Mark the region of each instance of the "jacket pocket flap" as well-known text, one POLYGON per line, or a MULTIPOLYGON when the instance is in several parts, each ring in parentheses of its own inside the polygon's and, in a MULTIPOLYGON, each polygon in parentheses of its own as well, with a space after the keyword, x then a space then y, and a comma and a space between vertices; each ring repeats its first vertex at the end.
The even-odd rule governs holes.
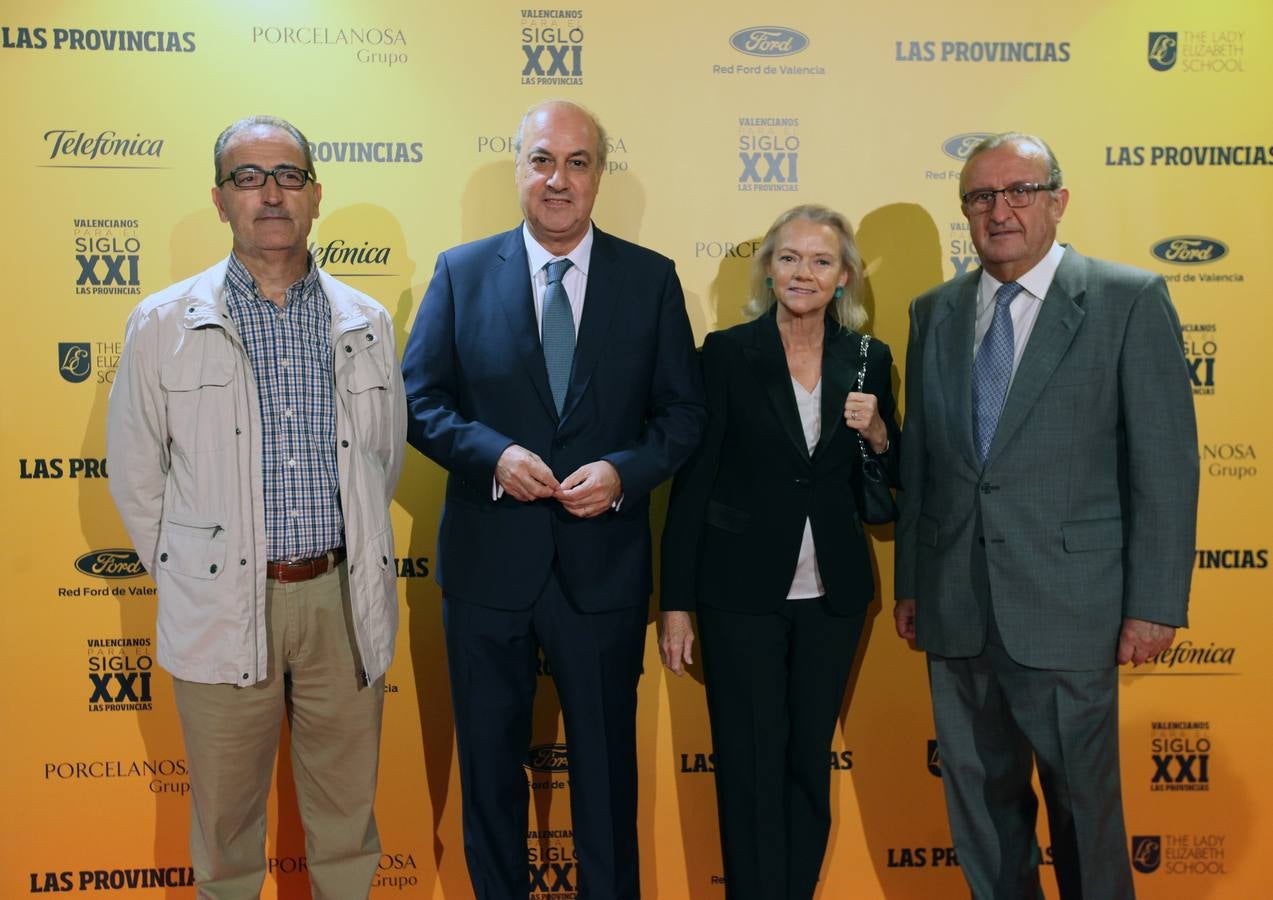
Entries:
POLYGON ((387 390, 389 383, 389 376, 377 355, 360 354, 355 356, 345 363, 350 367, 347 376, 341 379, 346 390, 351 393, 361 393, 373 390, 387 390))
POLYGON ((1065 549, 1070 552, 1077 552, 1102 549, 1116 549, 1124 546, 1123 524, 1120 517, 1103 519, 1062 523, 1061 527, 1065 549))
POLYGON ((749 512, 726 505, 714 500, 709 500, 705 516, 706 523, 726 531, 741 533, 745 531, 750 521, 751 516, 749 512))
POLYGON ((199 364, 179 359, 163 364, 160 375, 161 385, 168 391, 190 391, 205 386, 224 386, 231 382, 234 372, 234 361, 227 357, 204 358, 199 364))
POLYGON ((225 530, 219 526, 192 526, 169 520, 164 520, 159 546, 158 563, 159 567, 185 576, 207 580, 215 579, 224 568, 227 546, 225 530))
POLYGON ((1048 383, 1048 387, 1060 387, 1084 385, 1100 381, 1106 378, 1108 373, 1108 369, 1097 367, 1072 367, 1057 370, 1048 383))

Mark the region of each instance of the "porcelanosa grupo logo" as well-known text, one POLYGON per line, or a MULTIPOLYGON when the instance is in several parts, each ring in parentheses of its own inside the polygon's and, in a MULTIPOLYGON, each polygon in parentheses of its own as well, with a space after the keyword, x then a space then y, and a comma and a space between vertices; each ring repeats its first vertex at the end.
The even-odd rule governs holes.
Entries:
POLYGON ((392 26, 362 26, 334 27, 310 24, 288 25, 253 25, 251 39, 252 43, 270 46, 297 46, 321 49, 353 50, 358 63, 383 65, 388 67, 408 63, 407 42, 403 29, 392 26))
POLYGON ((730 36, 729 42, 732 47, 747 55, 763 57, 780 57, 793 55, 802 51, 809 47, 810 41, 806 35, 796 30, 782 26, 755 26, 739 30, 730 36))
POLYGON ((1217 261, 1228 253, 1228 247, 1222 242, 1212 238, 1194 235, 1167 237, 1150 247, 1151 254, 1158 259, 1169 263, 1185 265, 1205 264, 1217 261))

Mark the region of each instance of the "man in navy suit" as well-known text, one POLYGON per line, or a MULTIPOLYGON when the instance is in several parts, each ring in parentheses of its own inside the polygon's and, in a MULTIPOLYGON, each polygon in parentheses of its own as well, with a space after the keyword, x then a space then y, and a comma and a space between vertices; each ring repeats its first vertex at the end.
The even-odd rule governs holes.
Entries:
POLYGON ((565 721, 580 897, 638 899, 635 711, 652 583, 648 508, 650 491, 672 475, 696 446, 705 420, 704 401, 682 291, 671 260, 595 229, 589 219, 607 155, 605 133, 590 112, 570 102, 550 101, 530 108, 518 129, 515 177, 526 222, 517 228, 441 253, 405 350, 403 364, 408 399, 409 443, 450 471, 438 540, 438 563, 460 765, 466 857, 478 900, 528 896, 526 755, 530 738, 538 652, 541 648, 554 676, 565 721))

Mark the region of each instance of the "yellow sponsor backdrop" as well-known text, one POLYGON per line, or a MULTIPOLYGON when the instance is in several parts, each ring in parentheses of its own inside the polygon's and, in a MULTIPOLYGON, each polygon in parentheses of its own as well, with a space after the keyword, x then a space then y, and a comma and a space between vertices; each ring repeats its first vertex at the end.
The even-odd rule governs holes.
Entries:
MULTIPOLYGON (((882 4, 671 3, 554 5, 351 2, 104 5, 10 0, 0 14, 0 75, 5 107, 3 263, 10 314, 0 431, 5 489, 6 622, 0 897, 113 889, 117 895, 192 897, 190 887, 129 887, 186 880, 187 779, 168 675, 152 667, 154 598, 148 577, 105 579, 76 570, 78 557, 128 544, 100 473, 109 382, 128 310, 143 296, 209 265, 230 247, 209 201, 212 140, 227 122, 260 111, 289 117, 315 142, 326 201, 312 239, 327 268, 376 297, 393 312, 401 346, 439 250, 516 224, 510 141, 523 108, 549 95, 577 99, 598 111, 615 144, 594 217, 600 226, 677 259, 696 336, 740 321, 751 253, 772 218, 795 202, 826 202, 854 220, 869 268, 871 325, 904 361, 907 304, 916 293, 974 264, 955 196, 962 135, 1017 128, 1051 139, 1074 195, 1061 236, 1085 252, 1144 266, 1169 276, 1196 374, 1203 485, 1192 624, 1169 655, 1122 678, 1123 779, 1143 898, 1248 898, 1267 892, 1270 647, 1268 333, 1273 13, 1266 2, 1081 1, 1032 9, 986 2, 882 4), (1211 257, 1189 265, 1154 257, 1150 248, 1163 249, 1211 257), (770 56, 740 52, 757 30, 770 56)), ((837 815, 820 896, 844 898, 960 896, 945 818, 922 657, 894 638, 887 604, 877 608, 833 750, 837 815)), ((375 897, 467 897, 448 686, 433 565, 443 473, 412 450, 394 508, 404 621, 386 699, 379 816, 385 850, 375 897)), ((639 706, 641 876, 648 897, 723 897, 702 683, 661 672, 651 625, 639 706)), ((567 772, 532 772, 532 872, 536 895, 573 891, 567 772)), ((302 839, 285 763, 273 804, 266 897, 306 897, 302 839)), ((548 677, 543 678, 536 743, 563 741, 548 677)), ((891 532, 875 534, 882 596, 891 595, 891 532)))

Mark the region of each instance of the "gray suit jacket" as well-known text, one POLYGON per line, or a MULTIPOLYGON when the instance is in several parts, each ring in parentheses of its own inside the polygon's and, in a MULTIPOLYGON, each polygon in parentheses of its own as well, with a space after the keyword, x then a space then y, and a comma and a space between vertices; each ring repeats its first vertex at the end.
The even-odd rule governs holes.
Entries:
POLYGON ((896 553, 896 597, 917 600, 917 644, 937 656, 966 657, 982 652, 990 603, 1009 655, 1022 665, 1076 671, 1113 666, 1122 617, 1185 625, 1194 548, 1199 465, 1192 395, 1179 322, 1161 276, 1083 256, 1067 248, 1022 356, 984 468, 977 460, 972 433, 971 385, 978 270, 956 278, 918 297, 911 306, 896 553), (974 554, 984 569, 990 596, 973 587, 974 554))

